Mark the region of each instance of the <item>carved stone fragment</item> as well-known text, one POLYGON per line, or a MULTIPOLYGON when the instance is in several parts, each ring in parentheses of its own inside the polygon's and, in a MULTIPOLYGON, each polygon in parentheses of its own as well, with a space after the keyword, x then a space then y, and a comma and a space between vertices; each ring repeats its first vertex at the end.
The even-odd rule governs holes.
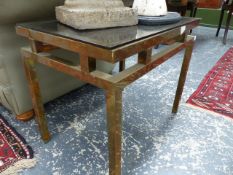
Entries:
POLYGON ((136 25, 138 22, 137 11, 133 9, 128 7, 124 7, 123 1, 119 0, 66 0, 64 6, 56 7, 56 17, 60 22, 73 27, 77 29, 91 29, 104 28, 120 26, 127 26, 136 25))

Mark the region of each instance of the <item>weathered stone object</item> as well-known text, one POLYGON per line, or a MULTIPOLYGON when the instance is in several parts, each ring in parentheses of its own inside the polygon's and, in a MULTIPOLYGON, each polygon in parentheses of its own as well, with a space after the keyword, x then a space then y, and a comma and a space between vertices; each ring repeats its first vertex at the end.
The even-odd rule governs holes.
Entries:
POLYGON ((167 9, 166 0, 134 0, 133 7, 134 9, 135 7, 138 11, 138 15, 147 16, 162 16, 167 15, 167 9))
POLYGON ((64 6, 56 7, 56 17, 60 22, 73 27, 77 29, 91 29, 104 28, 120 26, 127 26, 136 25, 138 22, 137 11, 133 9, 128 7, 124 7, 122 0, 66 0, 64 6))

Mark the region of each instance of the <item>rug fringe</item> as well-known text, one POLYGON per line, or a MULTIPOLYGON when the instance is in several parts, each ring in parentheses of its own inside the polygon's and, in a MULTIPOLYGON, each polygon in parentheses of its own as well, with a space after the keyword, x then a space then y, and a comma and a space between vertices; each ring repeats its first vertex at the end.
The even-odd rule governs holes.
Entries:
POLYGON ((204 109, 200 107, 193 105, 189 103, 186 103, 183 105, 197 110, 207 113, 208 113, 216 117, 225 117, 223 118, 229 121, 233 122, 232 118, 231 118, 228 116, 217 113, 206 109, 204 109))
POLYGON ((31 168, 35 166, 37 161, 36 160, 35 158, 31 159, 23 159, 19 161, 12 165, 0 174, 3 175, 16 175, 24 169, 31 168))

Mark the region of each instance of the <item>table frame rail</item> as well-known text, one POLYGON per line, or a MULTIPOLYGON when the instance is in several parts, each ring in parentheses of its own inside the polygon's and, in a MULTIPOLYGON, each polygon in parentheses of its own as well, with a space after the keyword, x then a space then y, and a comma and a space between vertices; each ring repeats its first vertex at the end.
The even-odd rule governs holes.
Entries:
MULTIPOLYGON (((37 34, 31 33, 34 39, 30 39, 31 43, 31 50, 27 48, 23 48, 21 51, 32 98, 33 106, 35 110, 37 123, 38 123, 40 133, 42 138, 45 142, 49 141, 51 137, 49 132, 41 98, 40 89, 37 76, 36 75, 35 64, 39 63, 72 76, 78 79, 89 83, 106 90, 106 104, 107 116, 109 151, 109 175, 121 175, 121 147, 122 97, 122 93, 125 87, 167 60, 171 57, 185 48, 185 52, 177 89, 172 111, 173 113, 177 112, 178 107, 181 97, 191 57, 195 39, 193 36, 186 36, 186 33, 177 33, 168 37, 164 34, 164 39, 159 36, 160 42, 163 41, 184 40, 181 42, 176 42, 167 47, 166 49, 152 56, 152 46, 158 44, 157 38, 152 38, 152 41, 144 44, 140 42, 135 48, 130 45, 113 52, 107 52, 100 48, 92 48, 89 50, 86 49, 80 53, 80 65, 73 65, 66 63, 60 59, 52 57, 48 52, 58 47, 62 39, 58 37, 52 40, 48 36, 44 45, 41 38, 45 39, 42 33, 37 34), (111 56, 111 59, 107 58, 108 62, 113 62, 120 61, 120 72, 114 75, 96 70, 96 57, 91 57, 96 54, 96 50, 98 56, 102 56, 103 59, 111 56), (134 54, 135 51, 139 52, 138 61, 135 65, 125 69, 125 63, 123 59, 134 54), (50 46, 55 39, 59 44, 55 42, 54 46, 50 46)), ((80 48, 74 46, 70 46, 64 38, 63 40, 62 48, 77 52, 81 48, 85 48, 81 44, 80 48)), ((170 34, 177 30, 169 31, 170 34)))

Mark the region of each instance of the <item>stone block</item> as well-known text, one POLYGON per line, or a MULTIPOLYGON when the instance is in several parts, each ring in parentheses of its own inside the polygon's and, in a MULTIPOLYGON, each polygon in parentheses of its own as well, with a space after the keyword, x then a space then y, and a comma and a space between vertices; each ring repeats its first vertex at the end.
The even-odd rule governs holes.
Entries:
POLYGON ((121 26, 129 26, 138 24, 137 10, 128 7, 124 7, 123 2, 119 0, 112 0, 114 1, 106 0, 91 0, 87 1, 79 0, 67 0, 63 6, 56 7, 56 17, 60 22, 73 27, 77 29, 94 29, 114 27, 121 26))

